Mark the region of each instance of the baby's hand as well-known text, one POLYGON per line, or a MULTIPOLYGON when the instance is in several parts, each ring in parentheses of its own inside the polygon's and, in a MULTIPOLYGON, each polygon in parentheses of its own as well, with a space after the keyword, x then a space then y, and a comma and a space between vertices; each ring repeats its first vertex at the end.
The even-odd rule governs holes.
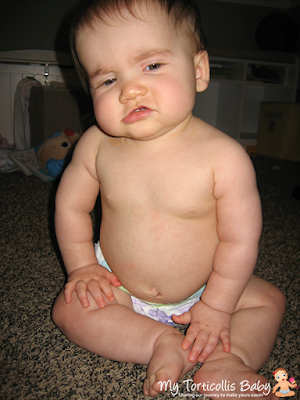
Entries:
POLYGON ((81 303, 82 307, 87 308, 89 305, 87 294, 88 291, 96 302, 99 308, 104 308, 106 304, 104 296, 111 302, 115 300, 111 285, 118 287, 122 284, 121 283, 114 274, 99 264, 95 264, 77 269, 70 273, 68 277, 68 281, 65 287, 64 295, 66 303, 71 303, 72 299, 72 293, 76 291, 78 297, 81 303))
POLYGON ((200 299, 190 310, 190 311, 178 316, 173 315, 174 322, 181 324, 190 324, 185 337, 182 343, 182 349, 187 350, 193 345, 189 355, 189 361, 194 362, 198 359, 199 362, 203 363, 208 356, 212 353, 220 339, 223 345, 223 350, 226 352, 230 352, 230 331, 231 315, 227 313, 213 309, 203 303, 200 299))

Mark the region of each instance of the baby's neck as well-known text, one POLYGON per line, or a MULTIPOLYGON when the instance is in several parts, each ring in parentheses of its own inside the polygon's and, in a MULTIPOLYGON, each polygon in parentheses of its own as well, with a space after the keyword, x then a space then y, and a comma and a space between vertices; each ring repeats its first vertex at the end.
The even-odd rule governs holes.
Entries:
POLYGON ((124 138, 119 138, 120 145, 123 141, 124 144, 136 149, 139 148, 139 149, 152 152, 163 151, 174 147, 188 136, 188 134, 192 132, 192 121, 195 119, 192 115, 184 121, 181 125, 176 127, 169 131, 159 136, 146 139, 124 138), (124 139, 124 141, 121 140, 124 139))

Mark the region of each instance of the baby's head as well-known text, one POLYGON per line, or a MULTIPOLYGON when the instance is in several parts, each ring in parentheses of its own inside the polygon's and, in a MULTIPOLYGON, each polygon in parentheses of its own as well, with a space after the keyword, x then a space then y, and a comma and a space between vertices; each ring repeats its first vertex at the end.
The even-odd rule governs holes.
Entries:
POLYGON ((206 42, 202 28, 200 12, 195 0, 81 0, 78 5, 74 13, 74 17, 70 35, 70 46, 76 69, 83 87, 88 91, 88 79, 87 74, 79 59, 76 46, 78 32, 82 29, 86 27, 92 28, 95 21, 99 21, 105 23, 109 23, 109 21, 125 18, 128 14, 139 19, 144 19, 140 8, 145 6, 156 10, 159 10, 167 16, 169 21, 180 35, 185 35, 188 39, 193 53, 195 54, 206 48, 206 42))
POLYGON ((285 369, 281 368, 277 368, 279 369, 276 369, 273 373, 275 380, 279 382, 286 381, 288 379, 288 375, 285 369))

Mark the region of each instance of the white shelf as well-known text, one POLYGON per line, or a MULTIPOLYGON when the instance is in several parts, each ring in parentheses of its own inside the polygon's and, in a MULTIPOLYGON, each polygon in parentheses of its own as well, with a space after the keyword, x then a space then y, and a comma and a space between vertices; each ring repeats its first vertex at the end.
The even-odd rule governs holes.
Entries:
POLYGON ((214 56, 210 58, 211 70, 211 80, 208 88, 205 92, 197 94, 194 110, 195 115, 223 131, 238 141, 245 146, 255 146, 257 142, 257 133, 259 121, 261 103, 266 101, 277 102, 295 102, 298 77, 299 61, 297 57, 289 57, 290 62, 270 61, 262 60, 256 55, 255 59, 246 59, 219 57, 214 56))
POLYGON ((245 4, 250 5, 261 6, 268 7, 285 9, 289 9, 300 5, 300 0, 214 0, 214 1, 230 3, 237 3, 245 5, 245 4))

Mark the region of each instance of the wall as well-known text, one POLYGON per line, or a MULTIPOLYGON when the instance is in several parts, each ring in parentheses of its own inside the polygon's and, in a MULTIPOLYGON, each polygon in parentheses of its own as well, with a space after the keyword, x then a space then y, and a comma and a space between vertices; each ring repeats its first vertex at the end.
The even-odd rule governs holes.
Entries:
MULTIPOLYGON (((0 51, 22 49, 38 49, 64 51, 68 51, 68 40, 67 36, 69 15, 70 11, 78 0, 49 0, 45 1, 37 0, 3 0, 0 5, 0 51)), ((210 45, 217 46, 226 46, 256 49, 255 32, 257 26, 261 19, 275 11, 281 11, 274 8, 244 5, 232 3, 220 3, 210 0, 197 0, 202 11, 204 28, 210 45)), ((300 6, 295 16, 300 22, 300 6)), ((295 15, 294 8, 290 14, 295 15)), ((298 52, 300 52, 298 41, 298 52)))
POLYGON ((290 13, 292 16, 294 20, 298 22, 298 26, 299 32, 298 42, 295 49, 295 51, 300 57, 300 6, 298 7, 293 8, 291 12, 290 13))
POLYGON ((27 49, 34 49, 68 51, 68 21, 70 11, 78 1, 74 0, 4 0, 0 2, 0 51, 27 49))
MULTIPOLYGON (((300 19, 294 16, 295 9, 289 10, 267 7, 245 5, 229 3, 217 2, 209 0, 198 0, 202 13, 204 29, 208 38, 209 45, 216 46, 223 46, 238 47, 252 49, 258 49, 255 37, 257 27, 261 20, 272 13, 284 13, 289 14, 298 24, 300 34, 300 19)), ((298 37, 298 45, 300 41, 298 37)))

